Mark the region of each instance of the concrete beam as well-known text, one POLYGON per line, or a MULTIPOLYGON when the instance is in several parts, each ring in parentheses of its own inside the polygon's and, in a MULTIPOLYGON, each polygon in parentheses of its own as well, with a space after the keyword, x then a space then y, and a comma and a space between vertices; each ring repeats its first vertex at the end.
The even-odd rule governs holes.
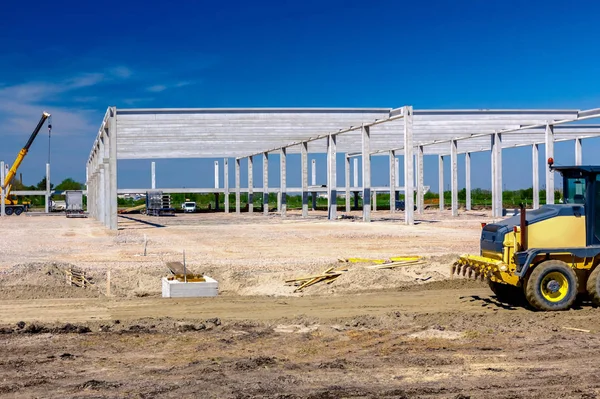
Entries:
POLYGON ((538 144, 532 144, 532 169, 533 191, 533 209, 538 209, 540 205, 539 190, 540 190, 539 179, 539 148, 538 144))
POLYGON ((337 136, 333 134, 328 136, 328 155, 327 153, 328 167, 328 219, 333 220, 337 219, 337 173, 336 169, 337 147, 337 136))
POLYGON ((403 109, 404 133, 404 172, 405 180, 404 184, 405 188, 405 224, 410 225, 414 225, 414 157, 413 134, 413 106, 404 106, 403 109))
POLYGON ((450 144, 451 158, 451 202, 452 216, 458 216, 458 166, 457 141, 453 140, 450 144))
POLYGON ((304 141, 301 145, 301 170, 302 200, 302 217, 308 217, 308 143, 304 141))
POLYGON ((281 216, 284 217, 286 216, 287 208, 287 195, 286 191, 287 185, 287 170, 286 166, 287 158, 287 151, 285 147, 280 150, 280 208, 281 216))
POLYGON ((466 197, 466 210, 469 211, 472 209, 471 198, 471 153, 467 152, 466 154, 465 152, 465 175, 466 197))
POLYGON ((370 143, 370 127, 366 126, 362 126, 361 132, 362 140, 362 164, 363 186, 363 221, 367 222, 371 222, 371 166, 370 143))
POLYGON ((266 151, 263 155, 263 214, 268 216, 269 210, 269 204, 268 181, 268 154, 266 151))
MULTIPOLYGON (((554 158, 554 129, 553 125, 547 124, 545 132, 545 157, 546 163, 549 158, 554 158)), ((554 172, 547 167, 546 168, 546 204, 554 204, 555 199, 554 196, 554 172)))

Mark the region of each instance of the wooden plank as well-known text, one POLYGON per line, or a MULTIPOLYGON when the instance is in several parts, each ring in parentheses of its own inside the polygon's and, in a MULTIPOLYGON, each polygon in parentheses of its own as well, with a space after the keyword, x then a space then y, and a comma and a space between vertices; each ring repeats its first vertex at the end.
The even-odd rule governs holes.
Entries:
MULTIPOLYGON (((167 262, 166 266, 167 266, 174 276, 175 275, 185 275, 184 270, 184 266, 182 262, 167 262)), ((187 271, 186 269, 187 275, 191 274, 188 269, 187 271)))

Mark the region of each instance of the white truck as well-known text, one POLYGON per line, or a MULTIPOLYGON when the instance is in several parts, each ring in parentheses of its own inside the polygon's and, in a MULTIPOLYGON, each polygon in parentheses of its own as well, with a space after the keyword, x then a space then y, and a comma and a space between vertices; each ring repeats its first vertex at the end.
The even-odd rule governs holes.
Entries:
POLYGON ((186 213, 192 213, 196 212, 196 203, 191 201, 189 201, 182 204, 182 210, 186 213))

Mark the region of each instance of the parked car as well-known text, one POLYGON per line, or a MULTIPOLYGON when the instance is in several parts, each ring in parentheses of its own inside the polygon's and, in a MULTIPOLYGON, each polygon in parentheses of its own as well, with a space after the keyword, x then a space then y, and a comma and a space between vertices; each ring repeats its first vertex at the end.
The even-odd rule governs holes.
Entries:
POLYGON ((196 212, 196 203, 194 202, 186 202, 182 204, 182 210, 187 213, 191 213, 196 212))

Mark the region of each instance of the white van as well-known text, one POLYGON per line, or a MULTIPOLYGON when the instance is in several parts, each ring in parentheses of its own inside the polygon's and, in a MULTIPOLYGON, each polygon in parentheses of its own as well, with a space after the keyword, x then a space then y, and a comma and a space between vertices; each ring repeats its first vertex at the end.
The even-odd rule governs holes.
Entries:
POLYGON ((196 212, 196 203, 194 202, 186 202, 182 204, 182 210, 187 213, 189 212, 190 213, 196 212))

